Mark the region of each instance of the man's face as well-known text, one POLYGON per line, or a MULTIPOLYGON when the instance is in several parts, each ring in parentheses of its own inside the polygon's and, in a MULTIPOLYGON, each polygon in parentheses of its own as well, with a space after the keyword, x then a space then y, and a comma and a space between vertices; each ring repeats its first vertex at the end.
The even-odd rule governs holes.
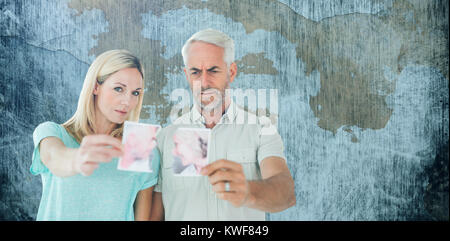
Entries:
POLYGON ((187 66, 184 70, 188 81, 193 92, 194 98, 197 103, 202 109, 211 110, 220 106, 223 102, 225 95, 225 90, 234 79, 237 68, 235 63, 232 63, 228 68, 224 58, 224 49, 215 45, 199 41, 198 41, 191 44, 188 50, 187 66))

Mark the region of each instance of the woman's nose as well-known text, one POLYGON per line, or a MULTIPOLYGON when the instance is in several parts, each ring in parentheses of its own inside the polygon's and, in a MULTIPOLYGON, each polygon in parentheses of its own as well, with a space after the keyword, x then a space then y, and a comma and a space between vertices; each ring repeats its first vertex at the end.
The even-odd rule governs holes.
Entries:
POLYGON ((127 106, 129 106, 131 97, 129 94, 126 94, 121 96, 120 104, 127 106))

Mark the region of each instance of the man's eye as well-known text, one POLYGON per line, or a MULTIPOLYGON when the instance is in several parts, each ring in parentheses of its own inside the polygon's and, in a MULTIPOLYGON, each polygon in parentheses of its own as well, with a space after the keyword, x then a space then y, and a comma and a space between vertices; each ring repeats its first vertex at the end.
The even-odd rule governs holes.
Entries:
POLYGON ((198 72, 191 72, 192 75, 194 75, 198 74, 198 72))
POLYGON ((139 96, 140 94, 140 92, 138 91, 134 91, 131 93, 135 96, 139 96))
POLYGON ((122 92, 123 91, 122 87, 115 87, 114 90, 118 92, 122 92))

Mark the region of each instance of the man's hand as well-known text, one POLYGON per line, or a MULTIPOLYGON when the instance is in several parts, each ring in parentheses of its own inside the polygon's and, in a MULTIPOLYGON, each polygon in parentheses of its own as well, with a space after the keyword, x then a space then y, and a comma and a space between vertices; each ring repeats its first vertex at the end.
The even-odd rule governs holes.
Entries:
POLYGON ((227 160, 218 160, 204 167, 201 172, 204 176, 209 176, 209 181, 213 186, 213 190, 217 193, 219 198, 230 202, 236 207, 240 207, 244 206, 260 210, 266 212, 280 212, 294 205, 296 201, 294 182, 287 166, 286 162, 283 158, 275 156, 269 156, 262 160, 260 166, 262 180, 257 180, 247 181, 244 174, 241 164, 227 160), (225 187, 227 182, 229 183, 229 192, 225 191, 225 187))
POLYGON ((233 206, 238 207, 245 205, 248 199, 249 195, 249 185, 244 174, 243 169, 241 164, 231 161, 223 159, 220 159, 202 168, 201 174, 209 177, 209 181, 213 187, 213 191, 217 193, 219 198, 231 202, 233 206), (229 183, 229 189, 230 190, 226 191, 226 183, 229 183))

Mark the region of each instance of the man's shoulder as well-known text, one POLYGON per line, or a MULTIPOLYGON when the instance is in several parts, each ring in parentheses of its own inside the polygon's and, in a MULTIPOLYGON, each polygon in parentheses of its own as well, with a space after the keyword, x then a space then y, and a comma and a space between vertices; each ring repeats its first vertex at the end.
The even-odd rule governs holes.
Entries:
POLYGON ((174 121, 172 125, 189 124, 191 123, 191 114, 192 112, 190 111, 188 112, 183 114, 174 121))
POLYGON ((246 124, 256 124, 264 127, 272 125, 272 120, 268 117, 266 115, 262 115, 254 113, 244 109, 244 108, 240 106, 236 106, 236 111, 237 117, 240 117, 242 121, 242 119, 246 119, 246 124))
POLYGON ((248 124, 248 126, 254 126, 259 134, 262 135, 274 135, 278 134, 277 126, 275 116, 268 117, 265 115, 258 115, 252 112, 247 111, 240 107, 237 108, 239 108, 238 113, 239 113, 236 119, 236 123, 240 123, 238 122, 241 121, 245 120, 245 124, 248 124), (243 117, 247 115, 247 118, 243 117))
POLYGON ((186 127, 184 128, 189 128, 193 126, 193 125, 190 121, 190 119, 187 119, 187 120, 182 116, 172 123, 162 128, 160 132, 159 131, 158 136, 160 139, 163 138, 169 134, 177 130, 175 129, 186 127), (183 119, 179 119, 182 118, 183 117, 183 119))
POLYGON ((272 121, 269 117, 265 116, 258 116, 258 124, 262 126, 268 126, 272 125, 272 121))

